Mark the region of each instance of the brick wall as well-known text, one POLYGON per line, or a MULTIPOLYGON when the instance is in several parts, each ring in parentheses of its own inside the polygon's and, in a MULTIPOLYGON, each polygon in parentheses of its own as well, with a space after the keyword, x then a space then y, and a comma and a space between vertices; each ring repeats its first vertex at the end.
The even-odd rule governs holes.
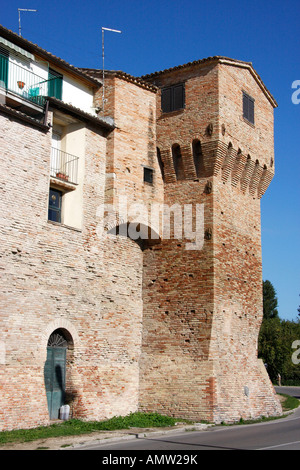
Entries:
POLYGON ((185 109, 163 114, 160 110, 160 96, 157 97, 158 116, 157 127, 157 139, 165 169, 165 202, 172 204, 204 203, 204 244, 202 250, 188 251, 184 248, 187 240, 164 240, 161 246, 153 248, 145 253, 144 272, 144 329, 141 362, 141 407, 145 410, 158 410, 175 415, 221 422, 281 413, 281 409, 267 374, 257 356, 257 340, 262 317, 262 283, 260 221, 260 198, 273 177, 273 106, 248 68, 220 63, 214 60, 207 63, 178 68, 149 76, 149 81, 160 87, 185 82, 185 109), (243 88, 255 99, 255 126, 251 125, 243 119, 242 98, 243 88), (172 156, 173 143, 180 144, 184 173, 183 181, 177 181, 172 156), (201 173, 198 178, 193 167, 193 139, 200 139, 202 150, 201 173))
MULTIPOLYGON (((274 174, 273 135, 273 106, 255 74, 247 67, 214 59, 152 76, 147 83, 118 72, 106 74, 106 93, 105 114, 114 118, 116 129, 107 136, 101 128, 85 124, 84 132, 85 162, 82 201, 82 230, 47 222, 51 134, 4 113, 0 115, 1 172, 4 176, 1 186, 1 256, 0 339, 1 343, 0 384, 1 390, 0 429, 32 427, 49 423, 44 380, 44 370, 48 338, 57 327, 65 331, 69 342, 67 357, 67 390, 74 398, 72 409, 73 416, 91 420, 126 414, 139 409, 219 422, 279 413, 281 409, 263 365, 257 359, 257 338, 262 317, 260 214, 260 200, 274 174), (170 207, 176 204, 182 209, 186 205, 204 207, 203 246, 195 250, 186 248, 192 240, 185 234, 178 238, 173 231, 167 237, 166 227, 155 227, 160 243, 139 243, 125 236, 112 236, 103 229, 136 221, 147 230, 153 204, 170 207), (150 82, 160 87, 185 81, 186 102, 184 110, 163 114, 160 105, 160 93, 150 82), (250 126, 241 116, 242 88, 255 99, 255 126, 250 126), (183 165, 181 182, 176 179, 172 150, 173 143, 180 146, 183 165), (200 140, 202 156, 197 175, 194 162, 193 143, 200 140), (145 183, 143 179, 144 165, 154 170, 154 184, 145 183), (104 227, 103 218, 109 211, 109 204, 114 205, 114 211, 104 227), (127 213, 119 213, 119 201, 126 199, 127 213), (164 184, 161 175, 156 146, 164 165, 164 184), (137 214, 135 204, 141 204, 147 211, 137 214)), ((101 106, 101 89, 95 103, 101 106)))
POLYGON ((1 185, 1 339, 5 346, 5 358, 0 365, 1 387, 0 429, 23 428, 47 424, 49 420, 44 382, 44 368, 48 338, 55 329, 63 328, 71 339, 68 354, 66 390, 75 396, 72 408, 75 416, 85 419, 100 419, 116 415, 129 413, 138 407, 138 362, 140 350, 142 311, 142 254, 138 245, 130 239, 114 239, 99 235, 97 209, 105 200, 106 139, 99 130, 87 127, 85 131, 86 150, 83 207, 78 207, 83 213, 83 227, 81 231, 47 221, 51 132, 45 133, 1 114, 1 174, 5 176, 1 185))

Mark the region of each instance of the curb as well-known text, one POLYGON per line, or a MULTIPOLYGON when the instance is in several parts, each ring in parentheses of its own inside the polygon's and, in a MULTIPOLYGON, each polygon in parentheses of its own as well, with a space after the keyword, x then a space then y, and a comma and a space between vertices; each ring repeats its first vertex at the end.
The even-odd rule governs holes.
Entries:
POLYGON ((110 443, 127 440, 131 440, 147 438, 154 436, 158 436, 172 434, 177 434, 183 432, 203 431, 210 427, 214 426, 213 424, 209 424, 195 423, 194 425, 182 426, 177 427, 169 429, 158 430, 150 429, 152 430, 147 429, 144 431, 133 432, 129 432, 123 435, 102 438, 91 440, 84 442, 84 435, 82 443, 74 444, 66 448, 60 450, 72 450, 78 448, 82 449, 86 446, 100 445, 110 443))

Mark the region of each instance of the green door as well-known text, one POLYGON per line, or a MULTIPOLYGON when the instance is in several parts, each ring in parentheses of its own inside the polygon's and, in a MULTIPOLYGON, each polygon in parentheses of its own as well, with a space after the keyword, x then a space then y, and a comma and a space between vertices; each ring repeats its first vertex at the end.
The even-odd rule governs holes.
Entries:
POLYGON ((50 419, 59 419, 59 408, 64 405, 65 395, 65 386, 66 364, 66 348, 54 347, 47 347, 47 359, 45 364, 44 373, 46 392, 50 419))
POLYGON ((8 81, 8 54, 7 56, 4 52, 0 52, 0 87, 7 89, 8 81))

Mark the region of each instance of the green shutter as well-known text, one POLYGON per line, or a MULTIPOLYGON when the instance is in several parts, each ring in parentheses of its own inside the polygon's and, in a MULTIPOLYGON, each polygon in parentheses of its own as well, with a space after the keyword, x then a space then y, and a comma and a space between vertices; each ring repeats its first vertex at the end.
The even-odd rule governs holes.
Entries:
POLYGON ((62 100, 62 90, 63 76, 57 72, 51 69, 49 70, 48 85, 48 96, 58 98, 56 99, 62 100))
POLYGON ((8 56, 7 56, 2 53, 0 53, 0 77, 1 87, 3 87, 7 88, 8 82, 8 56))

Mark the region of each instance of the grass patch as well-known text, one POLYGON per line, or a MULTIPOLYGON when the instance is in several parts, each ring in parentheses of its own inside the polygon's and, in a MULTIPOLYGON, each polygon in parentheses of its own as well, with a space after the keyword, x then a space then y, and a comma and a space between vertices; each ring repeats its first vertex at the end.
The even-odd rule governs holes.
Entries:
POLYGON ((49 426, 23 430, 4 431, 0 433, 0 445, 8 443, 19 442, 28 442, 40 439, 86 434, 99 431, 111 431, 124 429, 128 429, 132 427, 142 428, 159 427, 165 427, 174 426, 179 420, 171 417, 165 416, 155 413, 146 413, 136 412, 124 417, 114 417, 105 421, 101 421, 85 422, 80 420, 74 419, 53 424, 49 426))
POLYGON ((300 403, 298 399, 292 396, 285 394, 279 394, 284 398, 281 403, 283 411, 289 411, 294 409, 298 407, 300 403))

